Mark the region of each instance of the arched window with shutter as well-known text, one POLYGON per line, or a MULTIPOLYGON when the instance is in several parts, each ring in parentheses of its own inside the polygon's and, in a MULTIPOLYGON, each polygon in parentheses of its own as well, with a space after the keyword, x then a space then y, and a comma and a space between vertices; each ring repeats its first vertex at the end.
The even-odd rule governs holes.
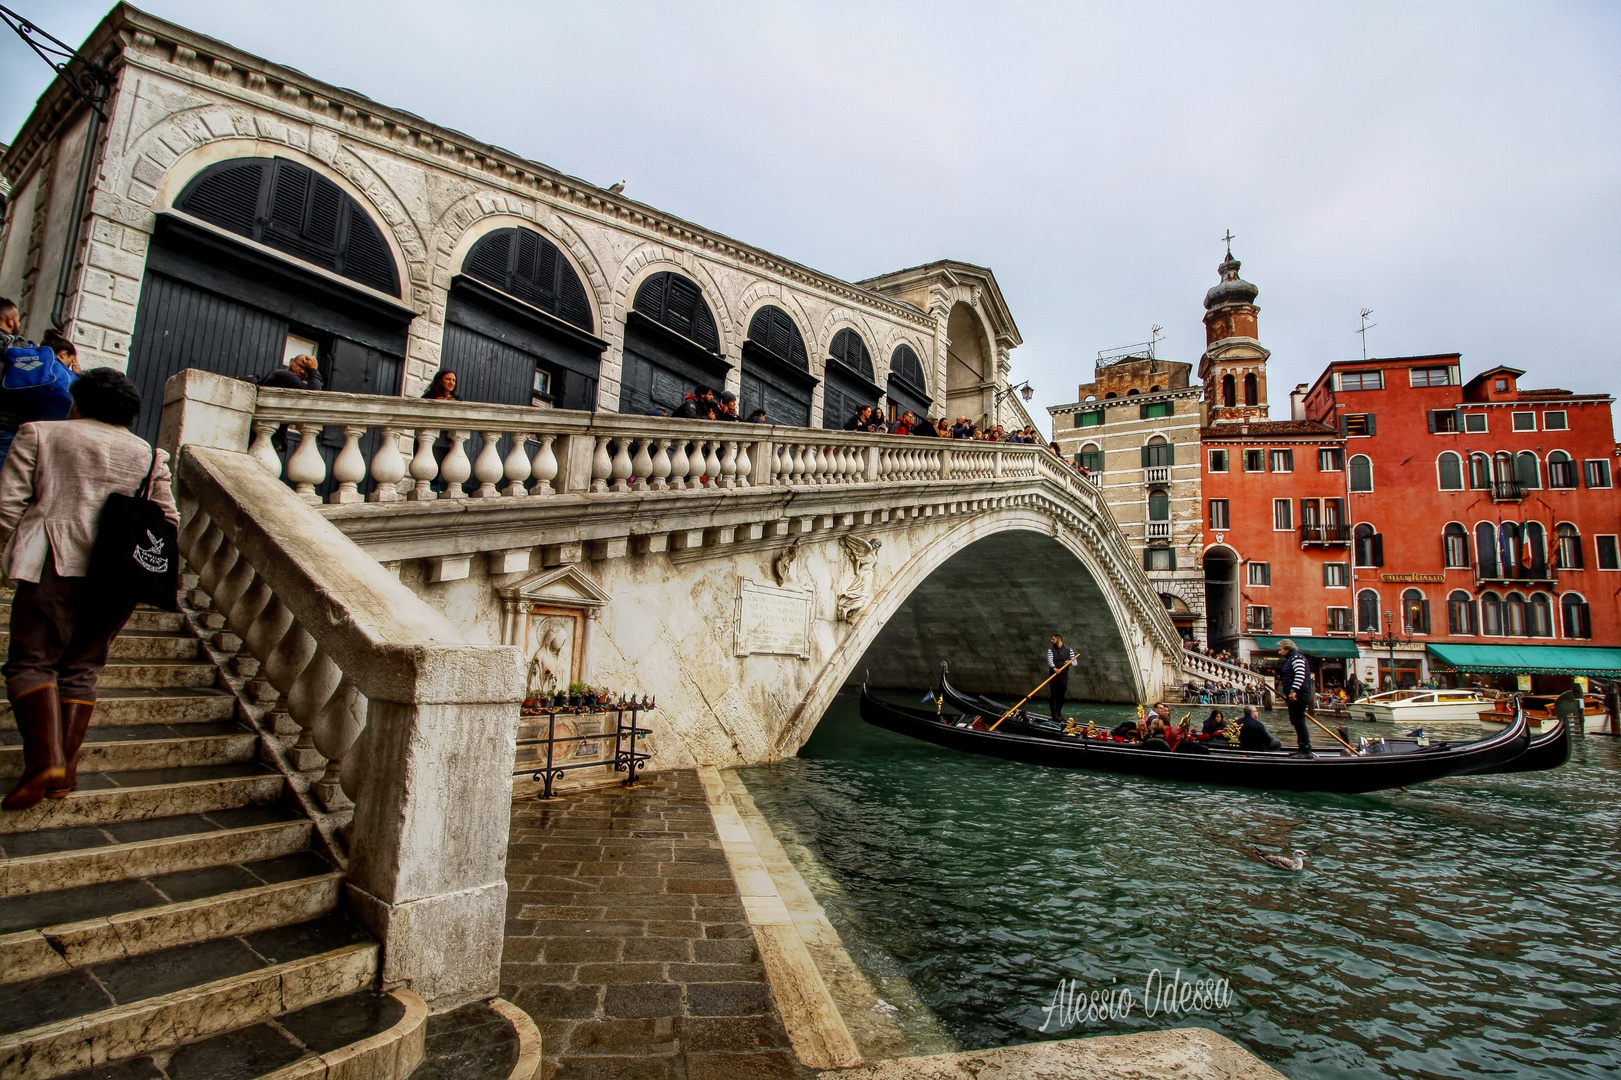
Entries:
POLYGON ((1578 475, 1576 465, 1569 454, 1561 450, 1553 450, 1548 455, 1547 462, 1549 487, 1553 489, 1575 489, 1578 485, 1578 475))
POLYGON ((1592 637, 1590 607, 1581 595, 1574 593, 1565 593, 1560 600, 1562 631, 1563 637, 1571 639, 1588 639, 1592 637))
POLYGON ((1480 578, 1489 580, 1499 578, 1499 545, 1495 524, 1488 522, 1481 522, 1476 525, 1476 553, 1478 560, 1478 574, 1480 578))
POLYGON ((1504 579, 1524 577, 1524 559, 1525 549, 1523 527, 1517 522, 1501 522, 1498 528, 1499 546, 1499 557, 1504 579))
POLYGON ((1373 473, 1371 460, 1368 456, 1357 454, 1350 459, 1349 468, 1350 491, 1354 493, 1367 493, 1373 491, 1373 473))
POLYGON ((773 305, 766 305, 758 310, 751 319, 743 348, 739 408, 740 417, 747 419, 763 409, 769 423, 803 427, 809 424, 813 390, 818 380, 810 373, 807 349, 798 327, 785 310, 773 305))
POLYGON ((1375 567, 1384 565, 1382 538, 1369 523, 1361 523, 1356 526, 1353 532, 1353 550, 1356 567, 1375 567))
POLYGON ((651 273, 639 286, 627 316, 619 411, 642 414, 658 409, 672 411, 680 407, 685 397, 701 386, 723 389, 731 366, 721 353, 717 323, 698 283, 672 270, 651 273))
POLYGON ((1155 522, 1166 522, 1170 520, 1170 500, 1168 492, 1160 487, 1150 490, 1148 497, 1148 520, 1155 522))
POLYGON ((823 427, 833 429, 842 428, 856 413, 863 404, 877 406, 884 391, 874 383, 874 370, 868 347, 858 332, 848 326, 838 331, 830 341, 828 362, 824 366, 824 394, 823 427))
POLYGON ((1430 631, 1429 618, 1429 602, 1419 589, 1406 589, 1402 596, 1402 618, 1404 629, 1411 634, 1427 635, 1430 631))
POLYGON ((1566 522, 1558 524, 1556 528, 1557 544, 1557 567, 1562 570, 1584 570, 1584 557, 1580 531, 1574 524, 1566 522))
POLYGON ((1549 637, 1553 636, 1552 609, 1549 595, 1538 591, 1529 597, 1526 607, 1526 634, 1532 637, 1549 637))
POLYGON ((1523 538, 1525 553, 1525 564, 1527 576, 1533 579, 1545 579, 1548 575, 1548 567, 1546 534, 1544 526, 1540 522, 1532 521, 1523 525, 1523 538))
POLYGON ((1438 463, 1438 474, 1440 490, 1447 491, 1463 490, 1462 460, 1456 452, 1446 451, 1439 456, 1438 463))
POLYGON ((1488 591, 1482 594, 1480 600, 1481 634, 1491 636, 1501 636, 1504 632, 1504 614, 1502 602, 1496 592, 1488 591))
POLYGON ((1359 592, 1357 602, 1357 632, 1362 633, 1376 633, 1380 632, 1379 596, 1376 590, 1365 589, 1359 592))
MULTIPOLYGON (((457 393, 463 400, 501 404, 551 406, 582 411, 596 408, 601 355, 607 343, 594 335, 595 319, 581 277, 556 244, 533 229, 506 226, 479 237, 466 254, 459 274, 452 279, 446 310, 441 367, 458 373, 457 393)), ((476 453, 482 439, 476 433, 469 448, 476 453)))
POLYGON ((1443 532, 1444 566, 1449 569, 1468 569, 1471 565, 1468 533, 1462 524, 1454 522, 1446 525, 1443 532))
POLYGON ((920 417, 927 417, 931 403, 921 361, 915 351, 908 345, 903 343, 896 347, 891 356, 886 391, 892 413, 897 415, 910 410, 920 417))
POLYGON ((1510 592, 1505 597, 1503 607, 1503 631, 1506 636, 1517 637, 1526 636, 1527 631, 1525 598, 1519 592, 1510 592))
POLYGON ((1474 602, 1467 592, 1456 590, 1448 596, 1448 633, 1455 636, 1473 635, 1477 633, 1477 628, 1474 602))
POLYGON ((1540 463, 1535 453, 1531 451, 1520 451, 1514 458, 1514 477, 1524 490, 1533 490, 1542 488, 1541 482, 1540 463))
POLYGON ((1143 468, 1169 467, 1175 464, 1175 457, 1174 446, 1163 436, 1153 435, 1142 448, 1141 452, 1143 468))
POLYGON ((1489 457, 1482 453, 1472 453, 1469 458, 1469 487, 1473 490, 1488 490, 1491 486, 1491 462, 1489 457))

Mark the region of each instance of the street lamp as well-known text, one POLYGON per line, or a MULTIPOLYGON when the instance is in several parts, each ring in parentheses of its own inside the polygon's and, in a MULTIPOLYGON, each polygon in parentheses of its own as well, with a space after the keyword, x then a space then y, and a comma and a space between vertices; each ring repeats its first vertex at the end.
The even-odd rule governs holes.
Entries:
POLYGON ((998 405, 1015 391, 1019 392, 1024 402, 1033 400, 1034 390, 1027 381, 1011 385, 995 393, 993 407, 998 405))
POLYGON ((1372 631, 1368 631, 1369 636, 1367 644, 1372 648, 1384 647, 1388 650, 1392 685, 1392 689, 1397 688, 1397 679, 1395 663, 1395 645, 1411 643, 1412 637, 1405 624, 1401 635, 1397 635, 1394 629, 1394 613, 1387 609, 1384 613, 1385 633, 1381 636, 1374 636, 1372 631))

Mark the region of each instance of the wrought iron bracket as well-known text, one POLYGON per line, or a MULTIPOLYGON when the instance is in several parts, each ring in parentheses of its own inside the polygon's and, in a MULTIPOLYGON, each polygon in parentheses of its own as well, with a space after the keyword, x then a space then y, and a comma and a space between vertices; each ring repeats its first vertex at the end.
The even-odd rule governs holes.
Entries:
POLYGON ((114 77, 104 66, 80 54, 76 50, 10 9, 0 5, 0 18, 50 67, 69 90, 106 122, 108 118, 103 108, 109 98, 114 84, 114 77))

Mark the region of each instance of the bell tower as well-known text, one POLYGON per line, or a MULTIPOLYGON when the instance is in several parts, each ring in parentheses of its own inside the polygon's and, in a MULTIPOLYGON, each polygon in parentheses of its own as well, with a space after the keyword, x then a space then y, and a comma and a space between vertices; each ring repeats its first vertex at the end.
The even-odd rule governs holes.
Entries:
POLYGON ((1222 280, 1207 292, 1204 303, 1207 345, 1199 367, 1210 424, 1267 420, 1266 364, 1271 353, 1258 341, 1257 287, 1239 277, 1240 262, 1232 256, 1229 232, 1226 259, 1217 267, 1222 280))

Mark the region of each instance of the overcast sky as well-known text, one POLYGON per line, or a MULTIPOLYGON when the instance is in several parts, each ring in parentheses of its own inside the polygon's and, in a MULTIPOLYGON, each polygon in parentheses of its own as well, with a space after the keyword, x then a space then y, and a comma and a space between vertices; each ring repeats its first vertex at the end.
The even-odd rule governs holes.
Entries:
MULTIPOLYGON (((1501 362, 1529 369, 1526 385, 1615 393, 1621 313, 1621 3, 1216 4, 766 3, 371 3, 144 0, 151 12, 604 186, 624 178, 629 196, 850 281, 948 256, 993 268, 1024 338, 1013 372, 1036 386, 1035 407, 1072 401, 1099 350, 1145 340, 1152 324, 1165 326, 1160 356, 1195 363, 1203 348, 1202 305, 1230 227, 1245 278, 1260 286, 1261 338, 1272 351, 1273 416, 1287 416, 1289 387, 1358 352, 1358 310, 1373 308, 1372 355, 1461 351, 1466 375, 1501 362)), ((15 134, 50 75, 7 31, 0 47, 0 140, 15 134)), ((7 0, 63 39, 80 43, 106 10, 105 0, 7 0)))

